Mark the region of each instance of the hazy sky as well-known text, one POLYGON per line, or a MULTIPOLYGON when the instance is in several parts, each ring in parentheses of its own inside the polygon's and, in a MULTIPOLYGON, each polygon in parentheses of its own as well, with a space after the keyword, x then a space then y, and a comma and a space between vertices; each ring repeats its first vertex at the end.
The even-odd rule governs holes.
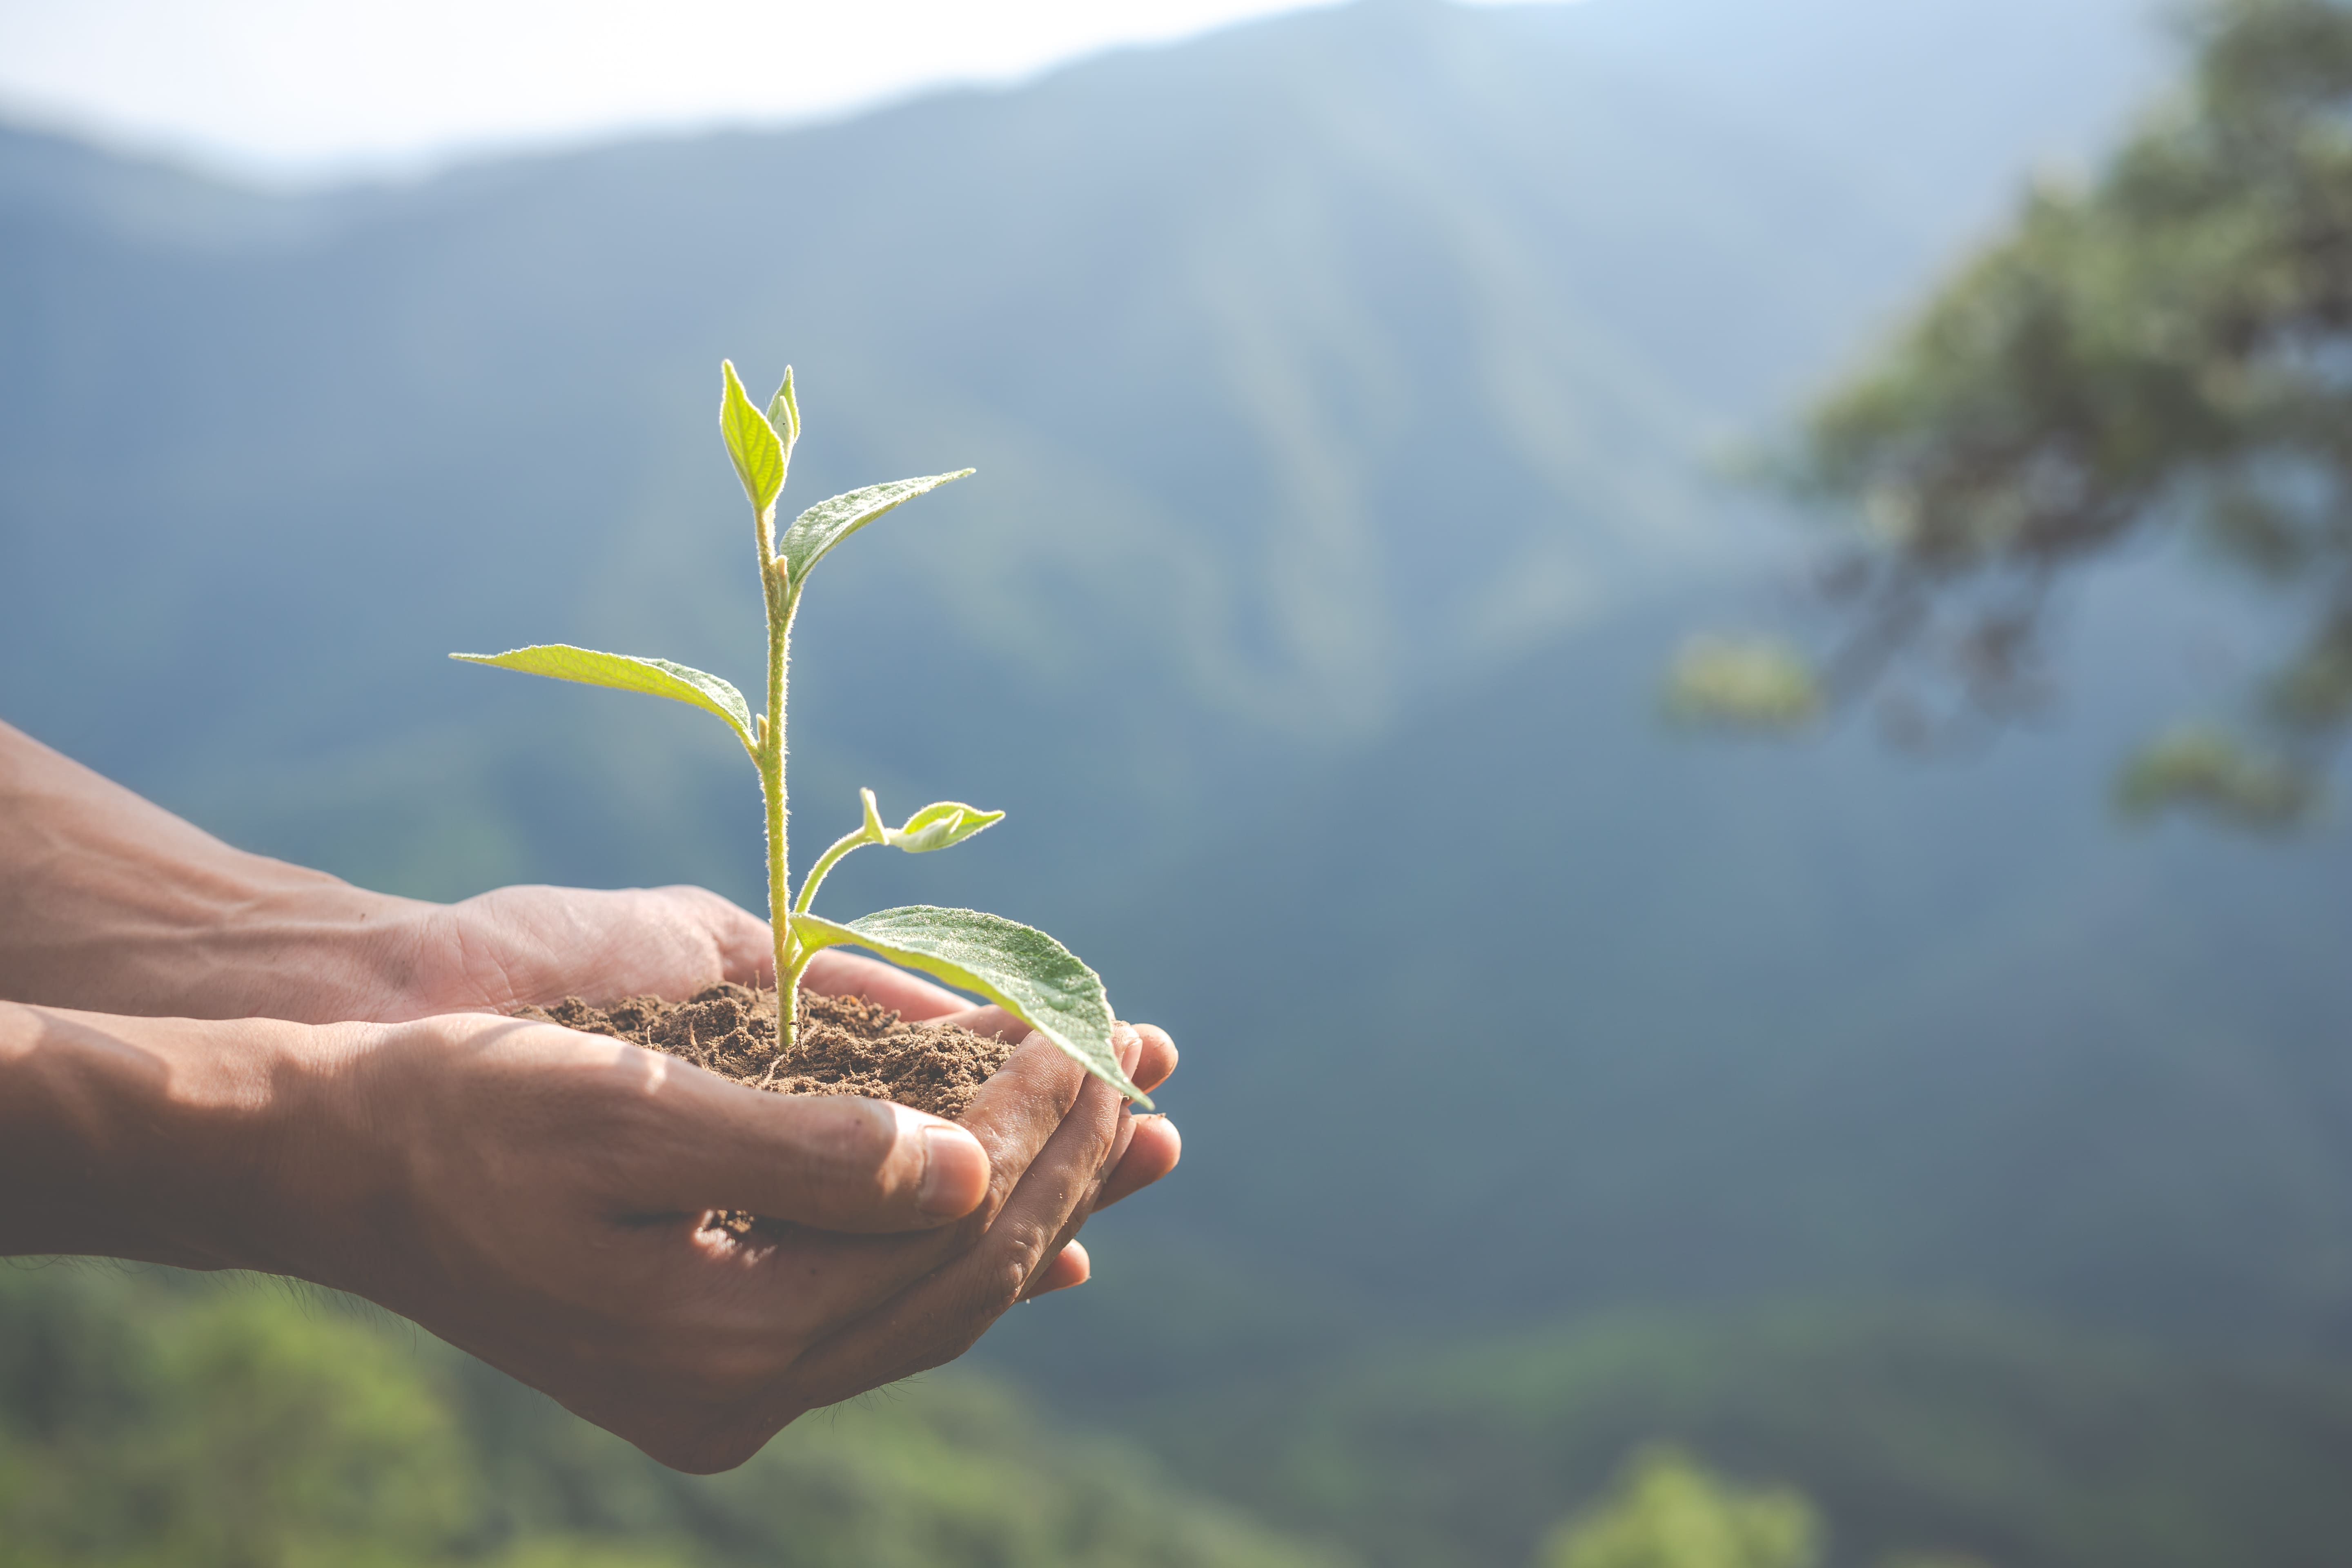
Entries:
POLYGON ((1006 80, 1113 44, 1176 38, 1225 23, 1331 0, 0 0, 0 115, 195 153, 260 174, 300 179, 362 168, 426 163, 453 151, 579 139, 631 129, 822 115, 941 82, 1006 80))

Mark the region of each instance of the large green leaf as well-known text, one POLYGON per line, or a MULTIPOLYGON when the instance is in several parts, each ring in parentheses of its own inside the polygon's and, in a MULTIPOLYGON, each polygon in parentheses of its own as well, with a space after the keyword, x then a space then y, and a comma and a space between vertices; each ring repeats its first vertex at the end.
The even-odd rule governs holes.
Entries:
POLYGON ((1121 1071, 1110 1035, 1113 1019, 1104 987, 1095 973, 1053 938, 1033 928, 981 911, 925 906, 885 910, 842 924, 803 912, 791 915, 794 934, 810 949, 845 943, 863 946, 888 959, 988 996, 1048 1038, 1088 1070, 1147 1109, 1152 1102, 1121 1071))
POLYGON ((745 491, 755 510, 765 518, 783 488, 786 467, 785 447, 775 427, 749 398, 730 361, 723 361, 720 426, 725 444, 745 491))
POLYGON ((796 586, 814 563, 845 537, 903 502, 976 471, 969 468, 950 473, 887 482, 834 496, 800 513, 777 545, 777 552, 786 560, 792 581, 796 586))
POLYGON ((451 653, 452 659, 526 672, 576 682, 661 696, 703 709, 726 721, 749 750, 757 754, 751 715, 740 692, 726 679, 669 661, 618 655, 562 645, 540 645, 493 655, 451 653))

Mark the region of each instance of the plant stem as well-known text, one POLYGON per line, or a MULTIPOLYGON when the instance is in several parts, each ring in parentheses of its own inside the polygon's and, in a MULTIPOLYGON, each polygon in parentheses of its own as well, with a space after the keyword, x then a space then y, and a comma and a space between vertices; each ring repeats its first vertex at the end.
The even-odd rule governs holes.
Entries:
POLYGON ((812 905, 814 897, 826 874, 842 858, 856 848, 875 841, 864 826, 845 835, 828 848, 805 876, 793 906, 794 912, 806 912, 812 905))
POLYGON ((777 1035, 779 1059, 789 1058, 794 1050, 797 1007, 797 980, 806 963, 789 923, 793 905, 788 869, 788 809, 786 789, 785 706, 790 629, 796 600, 781 559, 772 556, 762 565, 768 650, 766 733, 761 768, 765 803, 770 905, 777 995, 777 1035))

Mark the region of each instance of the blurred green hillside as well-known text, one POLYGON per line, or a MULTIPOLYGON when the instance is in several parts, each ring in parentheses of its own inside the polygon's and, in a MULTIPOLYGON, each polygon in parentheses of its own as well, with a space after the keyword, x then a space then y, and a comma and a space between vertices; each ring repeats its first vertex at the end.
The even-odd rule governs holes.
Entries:
MULTIPOLYGON (((937 1374, 797 1423, 744 1468, 719 1478, 680 1477, 408 1327, 325 1296, 263 1281, 106 1268, 0 1268, 0 1563, 11 1568, 217 1568, 340 1563, 547 1568, 725 1568, 786 1565, 1184 1568, 1521 1568, 1562 1522, 1624 1503, 1618 1473, 1664 1441, 1805 1499, 1830 1568, 1971 1563, 2076 1568, 2257 1563, 2327 1568, 2352 1521, 2339 1479, 2352 1450, 2352 1373, 2294 1359, 2201 1356, 1985 1313, 1782 1309, 1737 1319, 1651 1316, 1445 1346, 1399 1345, 1340 1375, 1295 1372, 1221 1394, 1182 1394, 1129 1411, 1121 1438, 1047 1416, 1003 1382, 964 1371, 937 1374)), ((1751 1563, 1699 1550, 1650 1568, 1799 1568, 1812 1558, 1751 1563)))
MULTIPOLYGON (((1591 0, 1575 7, 1362 4, 1108 58, 1001 93, 942 95, 831 125, 477 164, 410 184, 268 196, 29 132, 0 132, 0 714, 241 842, 380 886, 453 897, 510 879, 703 882, 755 900, 756 794, 715 727, 550 683, 492 680, 440 657, 448 649, 568 639, 752 674, 758 609, 713 428, 717 363, 797 365, 800 504, 864 481, 971 463, 981 476, 865 534, 826 568, 795 661, 794 797, 813 832, 863 784, 889 805, 934 796, 1012 811, 958 857, 851 863, 827 892, 844 909, 919 896, 1036 921, 1108 976, 1123 1012, 1168 1024, 1187 1164, 1090 1233, 1098 1279, 1014 1318, 981 1352, 1034 1394, 1160 1453, 1114 1479, 1024 1396, 942 1381, 903 1425, 793 1433, 721 1490, 667 1491, 566 1421, 425 1350, 383 1383, 384 1452, 468 1454, 537 1499, 515 1517, 416 1472, 444 1536, 397 1549, 494 1562, 542 1535, 694 1562, 767 1561, 752 1525, 700 1529, 730 1484, 798 1500, 860 1496, 914 1521, 975 1519, 971 1561, 1057 1562, 1001 1542, 994 1447, 1170 1541, 1168 1560, 1528 1563, 1560 1519, 1590 1505, 1631 1453, 1682 1441, 1733 1475, 1805 1490, 1823 1510, 1832 1563, 1972 1553, 1992 1568, 2131 1563, 2319 1563, 2344 1534, 2327 1465, 2342 1456, 2352 1346, 2352 837, 2334 820, 2290 844, 2132 830, 2102 800, 2114 763, 2158 720, 2195 707, 2273 635, 2255 605, 2210 591, 2191 562, 2150 556, 2066 605, 2073 676, 2056 721, 1933 767, 1833 730, 1800 751, 1694 741, 1660 721, 1655 683, 1693 626, 1769 619, 1806 556, 1805 535, 1726 477, 1724 458, 1858 357, 2029 174, 2082 163, 2167 68, 2161 34, 2126 0, 1591 0), (1277 1523, 1199 1542, 1216 1494, 1277 1523)), ((179 1373, 123 1373, 117 1422, 71 1453, 47 1437, 9 1450, 12 1499, 186 1486, 205 1418, 134 1414, 179 1373)), ((74 1275, 2 1278, 9 1310, 142 1369, 212 1310, 140 1283, 84 1309, 74 1275)), ((380 1331, 293 1312, 216 1321, 291 1357, 320 1333, 380 1331)), ((55 1535, 69 1563, 137 1561, 166 1537, 55 1535)), ((1091 1550, 1074 1510, 1036 1539, 1091 1550)))
POLYGON ((1407 1349, 1338 1377, 1270 1377, 1246 1396, 1174 1400, 1154 1411, 1155 1431, 1184 1471, 1276 1520, 1337 1533, 1375 1563, 1427 1567, 1526 1563, 1549 1524, 1602 1493, 1627 1458, 1657 1440, 1686 1447, 1740 1477, 1796 1486, 1822 1510, 1831 1563, 1876 1565, 1934 1553, 2001 1564, 2336 1564, 2352 1517, 2339 1480, 2352 1450, 2352 1381, 2342 1369, 2291 1361, 2201 1357, 1980 1313, 1780 1309, 1739 1319, 1648 1315, 1455 1347, 1407 1349))
POLYGON ((1271 1532, 1177 1484, 1127 1446, 1048 1432, 1012 1390, 968 1376, 923 1380, 800 1423, 745 1468, 719 1478, 684 1478, 415 1331, 320 1295, 252 1279, 200 1280, 158 1271, 63 1266, 0 1269, 0 1563, 9 1568, 249 1568, 263 1564, 495 1565, 499 1568, 730 1568, 782 1564, 876 1568, 1084 1564, 1090 1568, 1342 1568, 1345 1555, 1271 1532))

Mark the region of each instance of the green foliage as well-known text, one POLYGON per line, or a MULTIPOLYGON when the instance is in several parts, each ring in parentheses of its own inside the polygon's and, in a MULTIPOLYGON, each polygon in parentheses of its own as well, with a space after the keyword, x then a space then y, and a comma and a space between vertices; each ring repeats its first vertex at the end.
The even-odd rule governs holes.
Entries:
MULTIPOLYGON (((785 483, 789 450, 782 429, 751 403, 730 362, 723 362, 720 425, 724 444, 764 535, 771 526, 773 507, 785 483)), ((793 406, 783 389, 776 395, 788 410, 793 406)), ((796 416, 788 426, 797 434, 796 416)))
POLYGON ((882 826, 872 790, 860 791, 866 809, 867 833, 875 835, 877 841, 910 853, 930 852, 959 843, 1003 819, 1003 812, 982 812, 959 802, 936 803, 918 810, 898 829, 882 826))
POLYGON ((946 474, 887 482, 835 496, 809 508, 796 518, 778 545, 778 553, 787 562, 792 580, 797 585, 815 563, 842 540, 904 502, 974 472, 968 468, 946 474))
MULTIPOLYGON (((795 934, 811 952, 836 943, 854 943, 961 986, 980 992, 1027 1023, 1097 1076, 1117 1086, 1126 1082, 1110 1039, 1112 1020, 1102 985, 1093 972, 1046 933, 987 913, 927 906, 887 910, 840 924, 803 912, 791 916, 795 934)), ((1130 1089, 1130 1097, 1149 1108, 1149 1098, 1130 1089)))
POLYGON ((2272 830, 2294 826, 2310 815, 2315 802, 2312 779, 2287 761, 2254 755, 2226 733, 2202 727, 2182 727, 2150 743, 2129 762, 2117 784, 2117 805, 2129 816, 2143 817, 2175 809, 2201 811, 2243 826, 2272 830))
POLYGON ((1003 817, 950 801, 925 807, 895 831, 882 826, 871 791, 864 791, 865 824, 833 846, 812 868, 796 900, 791 889, 786 831, 785 687, 791 628, 809 572, 839 542, 904 502, 971 473, 971 469, 872 486, 835 496, 803 511, 778 540, 772 519, 802 423, 791 369, 764 413, 751 404, 730 361, 723 363, 719 426, 724 444, 752 510, 767 620, 767 710, 755 717, 737 689, 724 679, 670 662, 547 644, 494 655, 451 654, 454 659, 670 698, 724 719, 750 753, 760 774, 768 824, 768 877, 781 1047, 789 1055, 794 1042, 798 980, 813 954, 827 945, 851 942, 990 996, 1130 1100, 1151 1103, 1121 1070, 1110 1036, 1112 1015, 1099 977, 1048 936, 1000 917, 929 907, 902 908, 840 925, 806 912, 824 875, 848 851, 871 841, 921 854, 957 844, 1003 817))
POLYGON ((720 1478, 682 1478, 546 1400, 384 1318, 268 1281, 62 1267, 0 1271, 0 1568, 1347 1568, 1345 1559, 1278 1535, 1184 1488, 1117 1443, 1059 1434, 1003 1389, 969 1378, 937 1378, 795 1424, 742 1468, 720 1478))
POLYGON ((1638 1456, 1606 1500, 1557 1528, 1538 1555, 1538 1568, 1817 1568, 1822 1560, 1822 1529, 1816 1511, 1801 1495, 1789 1489, 1750 1489, 1722 1480, 1676 1448, 1661 1446, 1638 1456))
POLYGON ((1175 1399, 1159 1414, 1160 1444, 1187 1477, 1288 1528, 1334 1535, 1379 1568, 1475 1568, 1528 1562, 1561 1520, 1612 1484, 1629 1454, 1667 1441, 1738 1475, 1769 1477, 1811 1500, 1837 1568, 1876 1568, 1905 1552, 2002 1568, 2338 1567, 2352 1530, 2352 1494, 2341 1482, 2352 1457, 2352 1375, 2326 1362, 2271 1363, 1918 1305, 1902 1310, 1826 1309, 1677 1318, 1652 1311, 1436 1347, 1373 1344, 1316 1373, 1265 1372, 1217 1392, 1175 1399))
POLYGON ((1667 712, 1680 721, 1780 732, 1800 728, 1817 717, 1822 704, 1813 673, 1800 654, 1783 643, 1766 639, 1736 640, 1704 636, 1686 642, 1670 668, 1664 695, 1667 712))
MULTIPOLYGON (((2215 0, 2198 16, 2200 51, 2190 89, 2150 121, 2087 189, 2038 191, 2009 235, 1958 276, 1885 357, 1816 413, 1800 468, 1804 489, 1851 503, 1864 522, 1859 548, 1834 580, 1857 608, 1858 629, 1837 662, 1862 684, 1905 658, 1956 680, 1971 707, 1996 710, 2032 696, 2043 605, 2055 580, 2143 535, 2179 526, 2274 590, 2283 614, 2309 628, 2276 679, 2263 717, 2280 730, 2284 765, 2309 775, 2352 720, 2352 10, 2340 0, 2215 0)), ((2223 809, 2241 820, 2276 822, 2275 812, 2223 809)))
POLYGON ((411 1356, 394 1337, 275 1289, 176 1300, 130 1323, 100 1279, 0 1275, 0 1323, 66 1356, 37 1401, 23 1398, 25 1366, 15 1366, 0 1416, 0 1563, 109 1564, 109 1568, 404 1567, 440 1562, 464 1534, 482 1503, 450 1409, 416 1378, 411 1356), (92 1323, 79 1314, 26 1321, 55 1303, 29 1300, 47 1289, 106 1316, 92 1323), (94 1341, 105 1344, 102 1359, 71 1354, 94 1341))
POLYGON ((757 752, 753 718, 739 689, 724 679, 670 661, 605 653, 562 645, 541 645, 494 655, 451 654, 453 659, 551 677, 560 679, 660 696, 698 707, 725 721, 747 749, 757 752))

